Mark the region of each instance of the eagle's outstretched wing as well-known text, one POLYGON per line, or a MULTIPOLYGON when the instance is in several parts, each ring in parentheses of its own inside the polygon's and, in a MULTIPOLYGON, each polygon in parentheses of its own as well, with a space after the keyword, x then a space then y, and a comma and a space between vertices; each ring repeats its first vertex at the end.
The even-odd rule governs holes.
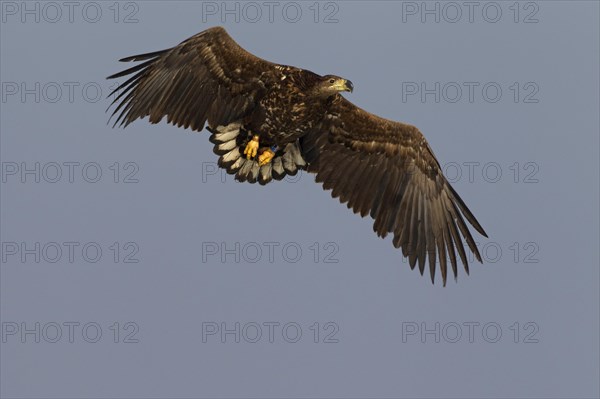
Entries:
POLYGON ((117 95, 112 104, 120 102, 112 114, 120 113, 115 123, 127 125, 137 119, 149 116, 150 122, 157 123, 166 115, 169 123, 198 131, 202 130, 207 119, 210 126, 226 125, 238 119, 253 108, 265 89, 273 80, 276 69, 276 65, 253 55, 242 48, 220 27, 214 27, 195 35, 173 48, 161 51, 124 58, 120 61, 146 61, 138 65, 108 77, 110 79, 135 74, 115 89, 109 96, 117 95))
POLYGON ((165 115, 169 123, 201 132, 207 120, 211 134, 210 140, 214 145, 214 151, 219 157, 218 164, 230 174, 235 174, 237 180, 265 184, 273 180, 280 180, 287 175, 293 175, 306 166, 298 148, 298 143, 291 143, 276 154, 271 164, 260 166, 256 160, 247 159, 240 150, 248 133, 242 127, 244 117, 251 114, 266 91, 279 81, 282 70, 292 70, 297 68, 282 66, 262 59, 246 51, 233 40, 222 27, 214 27, 199 33, 170 49, 125 58, 120 61, 145 61, 140 64, 108 77, 110 79, 133 75, 112 92, 109 97, 116 96, 110 106, 117 104, 111 116, 118 115, 114 125, 120 124, 126 126, 137 119, 149 116, 150 123, 158 123, 165 115))
POLYGON ((304 157, 309 164, 308 170, 316 174, 316 180, 323 183, 324 189, 332 189, 332 196, 364 217, 369 214, 374 220, 374 232, 383 237, 393 232, 393 246, 402 248, 403 255, 408 257, 411 269, 418 263, 422 275, 428 257, 432 282, 435 275, 436 255, 439 260, 443 283, 447 281, 447 255, 456 279, 457 273, 456 249, 468 274, 468 261, 460 234, 480 262, 481 257, 470 232, 464 220, 463 215, 479 233, 487 237, 486 233, 443 175, 438 162, 424 137, 416 127, 384 119, 363 110, 339 96, 317 129, 302 139, 301 143, 304 157))

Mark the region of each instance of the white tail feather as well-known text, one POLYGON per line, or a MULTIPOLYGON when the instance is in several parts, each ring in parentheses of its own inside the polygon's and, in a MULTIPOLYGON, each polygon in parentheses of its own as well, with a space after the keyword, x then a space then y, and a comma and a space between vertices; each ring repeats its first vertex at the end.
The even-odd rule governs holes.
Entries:
POLYGON ((235 179, 242 182, 245 181, 252 183, 258 182, 263 185, 268 183, 273 180, 281 180, 286 174, 295 175, 299 169, 305 169, 307 164, 302 155, 298 141, 286 145, 282 151, 277 151, 275 156, 268 165, 259 166, 256 158, 252 160, 247 159, 243 154, 243 147, 247 142, 249 134, 243 127, 239 121, 225 126, 209 127, 209 131, 212 133, 210 140, 214 145, 213 151, 220 156, 218 162, 219 166, 225 169, 230 174, 235 174, 235 179))

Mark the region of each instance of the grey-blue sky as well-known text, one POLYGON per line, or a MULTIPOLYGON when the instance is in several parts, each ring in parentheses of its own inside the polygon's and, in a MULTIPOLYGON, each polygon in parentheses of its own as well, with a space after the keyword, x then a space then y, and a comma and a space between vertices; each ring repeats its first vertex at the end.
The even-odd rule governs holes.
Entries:
POLYGON ((112 2, 78 3, 72 14, 59 2, 61 17, 45 3, 30 2, 32 13, 23 13, 22 2, 2 2, 1 47, 1 155, 3 164, 1 304, 2 320, 1 394, 8 397, 247 397, 277 396, 480 397, 598 397, 598 285, 598 87, 598 4, 594 2, 520 2, 482 2, 471 11, 461 5, 461 16, 443 3, 427 2, 429 9, 439 8, 439 23, 416 2, 385 2, 275 3, 270 24, 268 8, 259 1, 260 19, 248 5, 228 3, 234 13, 221 16, 222 2, 120 2, 117 12, 112 2), (307 176, 262 187, 240 184, 213 172, 215 157, 206 135, 140 121, 121 131, 106 126, 106 99, 96 100, 96 88, 106 95, 111 85, 104 77, 123 68, 117 58, 172 46, 200 30, 222 24, 244 48, 266 59, 351 78, 356 90, 347 98, 373 113, 419 126, 452 179, 455 186, 491 237, 479 240, 488 263, 472 265, 472 273, 443 288, 412 271, 392 244, 373 235, 371 220, 356 217, 307 176), (240 323, 240 343, 207 332, 224 321, 229 329, 240 323), (292 344, 293 332, 283 338, 280 329, 288 322, 302 327, 302 338, 292 344), (84 338, 80 330, 87 323, 98 323, 104 335, 93 344, 94 324, 84 338), (20 329, 33 327, 40 322, 40 344, 31 333, 21 343, 20 329), (23 168, 35 168, 39 161, 40 183, 33 174, 20 175, 23 168), (441 339, 410 331, 437 328, 441 339), (65 322, 79 322, 71 344, 65 322), (251 344, 255 323, 262 327, 262 339, 251 344), (273 344, 268 341, 268 322, 277 322, 273 344), (52 344, 54 324, 60 325, 63 337, 52 344), (121 342, 137 325, 136 343, 121 342), (236 252, 221 260, 223 243, 236 252), (23 261, 21 243, 34 250, 23 261), (475 321, 473 343, 469 342, 469 323, 475 321), (72 264, 66 242, 74 242, 72 264), (322 343, 329 332, 338 342, 322 343), (54 264, 56 245, 63 254, 54 264), (103 253, 98 262, 93 262, 98 247, 103 253), (463 334, 454 344, 457 324, 463 334), (58 163, 63 176, 54 181, 58 163), (494 343, 497 326, 503 335, 494 343), (422 88, 434 91, 421 98, 422 88))

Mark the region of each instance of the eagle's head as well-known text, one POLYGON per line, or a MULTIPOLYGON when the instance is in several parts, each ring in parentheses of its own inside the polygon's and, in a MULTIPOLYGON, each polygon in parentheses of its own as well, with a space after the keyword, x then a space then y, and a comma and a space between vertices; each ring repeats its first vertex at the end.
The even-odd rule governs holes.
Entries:
POLYGON ((337 93, 345 91, 352 92, 353 90, 353 85, 351 81, 334 75, 324 75, 320 80, 317 86, 318 93, 322 95, 328 97, 337 93))

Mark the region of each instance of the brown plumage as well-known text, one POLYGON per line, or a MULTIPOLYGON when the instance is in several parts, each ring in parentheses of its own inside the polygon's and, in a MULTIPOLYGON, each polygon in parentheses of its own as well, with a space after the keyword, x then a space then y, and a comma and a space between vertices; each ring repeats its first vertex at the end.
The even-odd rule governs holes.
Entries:
POLYGON ((203 31, 171 49, 125 58, 120 61, 145 61, 138 65, 109 77, 116 78, 134 74, 111 94, 117 96, 113 102, 118 104, 113 113, 117 118, 115 124, 127 125, 137 119, 148 116, 151 123, 157 123, 166 115, 168 123, 201 131, 207 123, 220 165, 240 181, 267 183, 303 169, 316 174, 316 180, 337 199, 362 216, 370 215, 374 220, 374 230, 381 238, 392 233, 394 247, 401 248, 412 269, 418 264, 422 275, 428 262, 432 282, 434 281, 436 258, 439 262, 444 286, 446 282, 448 258, 455 278, 457 274, 457 252, 467 274, 470 270, 462 239, 481 263, 481 257, 464 218, 481 234, 487 237, 486 233, 443 175, 439 164, 423 135, 414 126, 384 119, 360 109, 340 95, 339 91, 352 91, 351 82, 333 75, 321 76, 306 70, 265 61, 245 51, 220 26, 203 31), (272 147, 275 155, 270 163, 261 166, 255 159, 249 159, 242 153, 254 134, 259 135, 262 148, 272 147))

